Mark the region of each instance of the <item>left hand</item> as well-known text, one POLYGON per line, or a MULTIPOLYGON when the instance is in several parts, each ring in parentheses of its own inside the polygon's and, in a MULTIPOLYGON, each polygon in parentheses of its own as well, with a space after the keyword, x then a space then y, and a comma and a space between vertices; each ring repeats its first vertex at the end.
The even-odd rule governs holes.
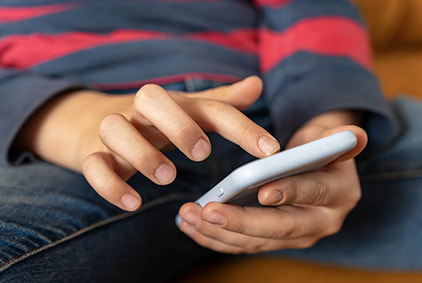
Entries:
POLYGON ((335 113, 325 114, 309 122, 296 132, 290 141, 288 147, 292 147, 345 130, 352 130, 358 138, 358 142, 355 148, 319 170, 274 181, 261 187, 258 194, 258 200, 264 207, 247 207, 213 202, 208 204, 203 208, 192 202, 184 204, 180 209, 179 214, 183 220, 180 226, 181 230, 199 244, 219 252, 232 253, 254 253, 273 250, 292 248, 305 248, 314 245, 320 238, 337 233, 340 229, 347 215, 357 204, 361 195, 360 184, 353 158, 363 150, 367 142, 366 132, 355 126, 337 126, 346 123, 355 123, 348 113, 333 112, 335 113))

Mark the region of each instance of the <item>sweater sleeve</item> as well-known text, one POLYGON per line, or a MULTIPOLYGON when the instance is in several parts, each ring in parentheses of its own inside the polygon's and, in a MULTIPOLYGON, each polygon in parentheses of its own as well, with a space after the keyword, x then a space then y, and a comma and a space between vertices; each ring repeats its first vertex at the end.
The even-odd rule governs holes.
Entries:
POLYGON ((274 132, 281 142, 286 142, 293 132, 311 118, 326 111, 341 109, 359 110, 365 113, 364 127, 368 133, 369 139, 368 150, 381 147, 391 141, 398 131, 398 127, 391 112, 383 98, 377 79, 371 71, 371 53, 367 34, 357 9, 347 0, 256 0, 256 5, 260 12, 259 52, 267 102, 274 122, 274 132))
POLYGON ((83 88, 80 82, 63 79, 50 78, 28 71, 20 71, 15 69, 3 68, 0 71, 0 97, 1 101, 0 106, 0 165, 6 165, 12 163, 17 156, 10 150, 11 146, 14 139, 19 130, 32 113, 48 100, 54 96, 67 91, 83 88))

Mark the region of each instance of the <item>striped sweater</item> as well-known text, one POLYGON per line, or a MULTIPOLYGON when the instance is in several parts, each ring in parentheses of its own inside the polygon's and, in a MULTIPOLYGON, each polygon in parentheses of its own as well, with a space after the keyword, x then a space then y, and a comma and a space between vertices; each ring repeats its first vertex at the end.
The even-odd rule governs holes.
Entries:
POLYGON ((83 87, 109 92, 133 90, 147 83, 165 84, 194 78, 231 83, 252 74, 259 75, 264 81, 264 95, 274 123, 275 135, 283 142, 302 124, 314 116, 333 109, 358 109, 368 113, 367 126, 371 142, 377 146, 390 139, 395 130, 394 121, 382 98, 376 78, 370 73, 370 50, 365 29, 357 11, 348 0, 144 0, 0 0, 0 164, 8 164, 10 160, 10 145, 22 125, 34 111, 53 96, 72 89, 83 87))

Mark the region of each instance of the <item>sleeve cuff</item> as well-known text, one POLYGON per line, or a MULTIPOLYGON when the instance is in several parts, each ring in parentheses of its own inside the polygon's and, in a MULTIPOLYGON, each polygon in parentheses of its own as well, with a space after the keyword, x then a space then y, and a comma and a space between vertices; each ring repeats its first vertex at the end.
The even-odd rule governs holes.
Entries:
MULTIPOLYGON (((354 62, 350 62, 339 66, 323 66, 315 70, 304 73, 300 76, 292 77, 286 82, 270 86, 267 90, 267 96, 269 100, 270 110, 274 124, 275 136, 284 144, 296 130, 310 119, 322 113, 333 110, 345 109, 362 111, 366 114, 364 119, 363 128, 367 131, 369 139, 366 151, 370 151, 384 147, 392 141, 400 129, 392 112, 389 108, 381 93, 379 85, 375 76, 354 62)), ((284 70, 275 68, 267 76, 281 78, 284 70)))
POLYGON ((2 103, 0 106, 0 113, 2 122, 0 124, 0 136, 2 137, 0 143, 0 164, 5 165, 9 165, 18 161, 20 154, 10 152, 12 143, 18 132, 27 119, 42 105, 51 98, 62 93, 74 90, 88 88, 81 83, 74 81, 48 78, 30 73, 17 73, 15 74, 9 74, 0 79, 0 93, 2 93, 2 103))

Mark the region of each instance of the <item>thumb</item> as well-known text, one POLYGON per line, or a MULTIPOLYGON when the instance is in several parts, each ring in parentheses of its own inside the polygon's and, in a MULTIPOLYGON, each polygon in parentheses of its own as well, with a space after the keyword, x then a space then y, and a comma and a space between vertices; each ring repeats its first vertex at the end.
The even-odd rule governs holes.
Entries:
POLYGON ((257 76, 250 76, 240 81, 229 85, 222 86, 215 88, 189 94, 190 97, 196 97, 200 98, 211 99, 221 101, 232 105, 240 110, 244 110, 254 103, 260 96, 262 92, 263 88, 263 84, 261 79, 257 76))
POLYGON ((357 126, 351 125, 347 125, 343 126, 340 126, 327 130, 327 136, 330 135, 340 132, 344 131, 349 130, 353 132, 357 139, 357 143, 353 149, 340 156, 337 160, 339 161, 343 161, 356 157, 366 146, 368 141, 368 137, 365 131, 361 128, 357 126))

